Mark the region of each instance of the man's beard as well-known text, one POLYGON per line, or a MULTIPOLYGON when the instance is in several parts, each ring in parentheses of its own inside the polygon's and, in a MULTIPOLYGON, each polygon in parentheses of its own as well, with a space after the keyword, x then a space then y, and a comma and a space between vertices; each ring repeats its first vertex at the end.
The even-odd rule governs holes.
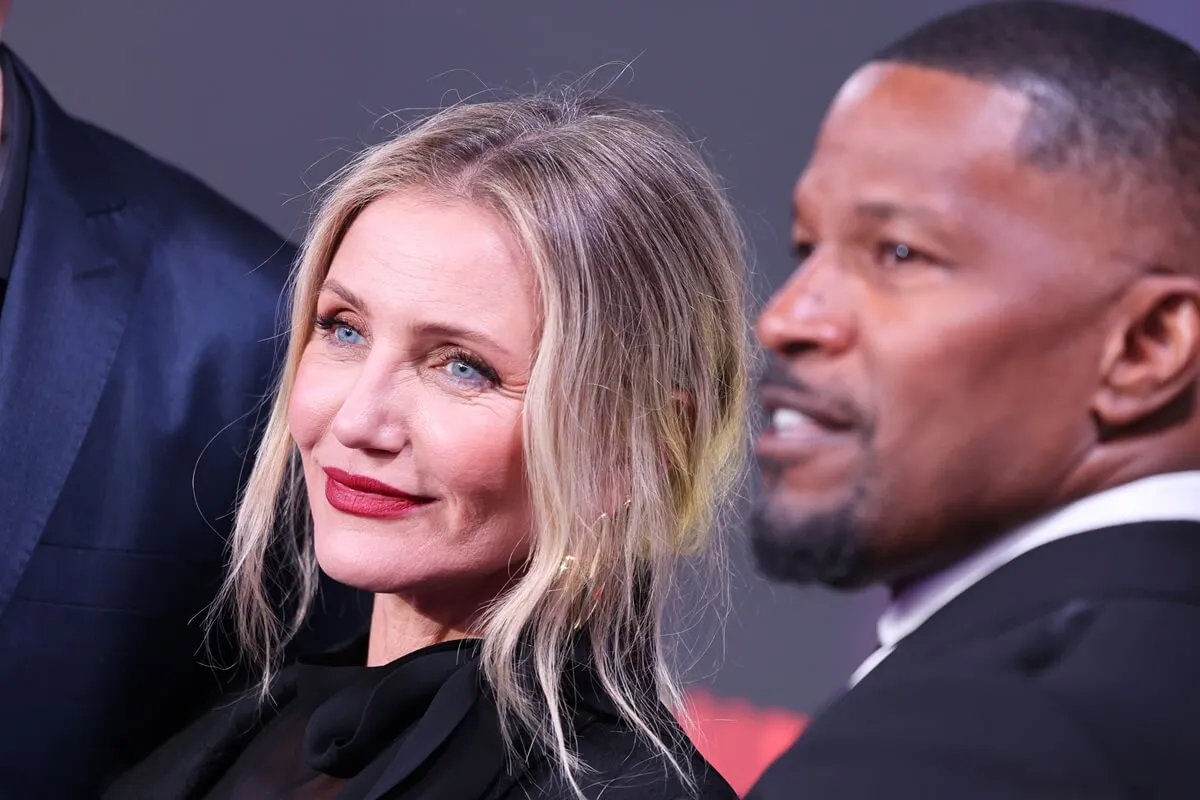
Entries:
MULTIPOLYGON (((857 588, 870 578, 870 555, 862 512, 868 505, 867 491, 877 475, 874 442, 874 427, 870 418, 846 397, 821 394, 827 403, 832 402, 853 425, 848 432, 857 436, 865 458, 865 467, 858 480, 850 484, 843 503, 819 511, 772 498, 772 489, 767 487, 755 507, 749 522, 752 551, 760 573, 769 580, 805 585, 819 583, 835 588, 857 588)), ((819 396, 812 388, 790 373, 780 359, 772 357, 762 378, 763 389, 774 387, 799 395, 819 396)), ((788 469, 793 465, 786 458, 759 457, 758 464, 767 484, 781 487, 781 494, 786 494, 788 469)))
POLYGON ((839 507, 820 513, 797 513, 774 506, 767 499, 760 499, 750 519, 750 543, 759 572, 769 580, 800 585, 821 584, 832 588, 847 589, 862 585, 869 571, 869 561, 865 537, 855 511, 859 504, 852 499, 839 507))

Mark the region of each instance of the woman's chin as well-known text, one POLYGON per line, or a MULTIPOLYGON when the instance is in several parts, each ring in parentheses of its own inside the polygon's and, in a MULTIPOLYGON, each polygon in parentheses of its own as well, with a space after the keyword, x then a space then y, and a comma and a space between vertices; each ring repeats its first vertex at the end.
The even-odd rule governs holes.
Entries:
POLYGON ((422 584, 421 576, 413 573, 413 564, 397 554, 380 553, 378 548, 355 547, 352 542, 324 542, 318 537, 315 543, 316 558, 321 571, 336 582, 362 591, 374 593, 403 593, 406 589, 422 584))
POLYGON ((317 562, 322 572, 336 582, 364 592, 413 596, 438 592, 450 586, 464 586, 485 578, 475 576, 470 569, 457 570, 449 569, 445 563, 416 563, 410 553, 380 553, 378 548, 362 548, 343 543, 338 546, 322 546, 318 543, 316 547, 317 562))
POLYGON ((412 601, 442 603, 450 596, 461 599, 478 597, 481 603, 489 602, 520 574, 520 562, 510 563, 506 557, 513 557, 513 548, 502 549, 486 558, 469 549, 417 547, 399 537, 382 537, 350 530, 317 528, 314 538, 314 548, 318 566, 325 575, 336 582, 365 592, 406 596, 412 601))

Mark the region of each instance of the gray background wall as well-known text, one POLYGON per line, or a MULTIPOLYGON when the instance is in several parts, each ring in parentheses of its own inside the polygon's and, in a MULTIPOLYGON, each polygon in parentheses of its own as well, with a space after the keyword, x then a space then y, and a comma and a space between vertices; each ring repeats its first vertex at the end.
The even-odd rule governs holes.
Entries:
MULTIPOLYGON (((346 153, 383 135, 377 120, 388 112, 427 108, 488 88, 523 90, 559 77, 576 77, 609 62, 634 62, 617 89, 623 96, 672 111, 705 145, 732 189, 757 250, 758 294, 763 297, 788 274, 787 227, 789 192, 810 148, 823 109, 846 76, 874 50, 930 17, 967 4, 948 0, 606 0, 589 3, 548 0, 205 0, 17 0, 5 37, 68 109, 191 171, 289 236, 301 234, 310 188, 343 162, 346 153)), ((723 639, 713 649, 699 676, 720 693, 810 712, 837 687, 872 647, 874 618, 883 601, 879 593, 845 596, 767 586, 753 577, 737 531, 730 531, 736 565, 734 613, 723 639)), ((1187 36, 1200 33, 1200 1, 1156 0, 1142 3, 1111 1, 1187 36)))

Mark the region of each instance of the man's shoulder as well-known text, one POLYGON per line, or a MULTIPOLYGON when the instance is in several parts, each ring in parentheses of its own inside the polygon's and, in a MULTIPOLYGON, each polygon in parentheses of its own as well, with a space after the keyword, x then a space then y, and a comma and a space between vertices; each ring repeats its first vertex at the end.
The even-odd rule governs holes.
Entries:
POLYGON ((759 800, 797 796, 813 799, 887 797, 901 799, 933 797, 1011 798, 1113 798, 1121 796, 1103 754, 1097 751, 1078 721, 1015 677, 1001 673, 972 674, 958 669, 931 669, 894 676, 871 676, 814 718, 794 746, 768 769, 749 797, 759 800))
POLYGON ((137 222, 153 241, 156 253, 170 252, 173 257, 203 260, 207 268, 261 266, 277 277, 290 266, 296 249, 262 221, 223 196, 199 178, 153 155, 129 141, 86 121, 69 116, 64 124, 79 126, 79 133, 90 141, 104 164, 104 179, 113 182, 112 190, 122 201, 122 212, 128 220, 137 222))
POLYGON ((1200 693, 1194 691, 1195 675, 1200 672, 1200 642, 1194 635, 1200 627, 1200 604, 1192 595, 1116 588, 1051 604, 1032 614, 1022 615, 956 644, 905 661, 904 642, 897 648, 895 666, 885 660, 876 674, 867 677, 862 688, 869 690, 877 682, 885 692, 892 681, 909 681, 935 692, 941 675, 950 674, 982 693, 1000 684, 1032 703, 1048 704, 1082 722, 1093 739, 1125 736, 1135 740, 1165 725, 1192 738, 1200 733, 1200 693))
POLYGON ((789 797, 785 789, 816 800, 826 797, 1041 797, 1200 796, 1200 768, 1193 768, 1190 748, 1200 733, 1200 694, 1192 689, 1200 664, 1200 647, 1193 634, 1200 625, 1200 607, 1180 598, 1119 595, 1103 598, 1075 600, 1014 621, 1010 626, 981 631, 977 637, 916 655, 904 644, 861 682, 814 718, 791 750, 766 772, 751 798, 789 797), (1157 767, 1146 771, 1143 757, 1152 757, 1157 767))

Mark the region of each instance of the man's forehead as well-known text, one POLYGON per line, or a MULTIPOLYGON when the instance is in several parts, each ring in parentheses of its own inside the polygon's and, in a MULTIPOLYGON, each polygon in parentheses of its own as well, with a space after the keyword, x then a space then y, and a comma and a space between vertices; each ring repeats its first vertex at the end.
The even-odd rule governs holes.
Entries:
POLYGON ((1015 146, 1028 110, 1028 101, 1021 95, 998 87, 935 70, 891 64, 871 64, 854 75, 839 94, 822 127, 813 156, 797 184, 794 197, 799 206, 832 195, 862 194, 881 202, 916 202, 935 210, 962 201, 964 193, 984 195, 1007 192, 1024 177, 1015 146))
POLYGON ((916 148, 903 155, 898 149, 865 148, 829 146, 817 150, 794 187, 793 200, 796 211, 801 214, 850 209, 882 219, 892 211, 903 211, 906 216, 921 215, 945 220, 966 215, 981 202, 991 205, 1028 204, 1027 194, 1039 191, 1041 182, 1035 175, 1033 184, 1007 154, 971 153, 958 157, 916 148))
POLYGON ((1030 109, 1030 101, 1026 94, 998 84, 939 69, 892 62, 871 62, 856 71, 839 90, 825 118, 823 129, 833 125, 860 124, 884 121, 899 125, 904 122, 949 125, 960 131, 1010 143, 1014 141, 1030 109))

